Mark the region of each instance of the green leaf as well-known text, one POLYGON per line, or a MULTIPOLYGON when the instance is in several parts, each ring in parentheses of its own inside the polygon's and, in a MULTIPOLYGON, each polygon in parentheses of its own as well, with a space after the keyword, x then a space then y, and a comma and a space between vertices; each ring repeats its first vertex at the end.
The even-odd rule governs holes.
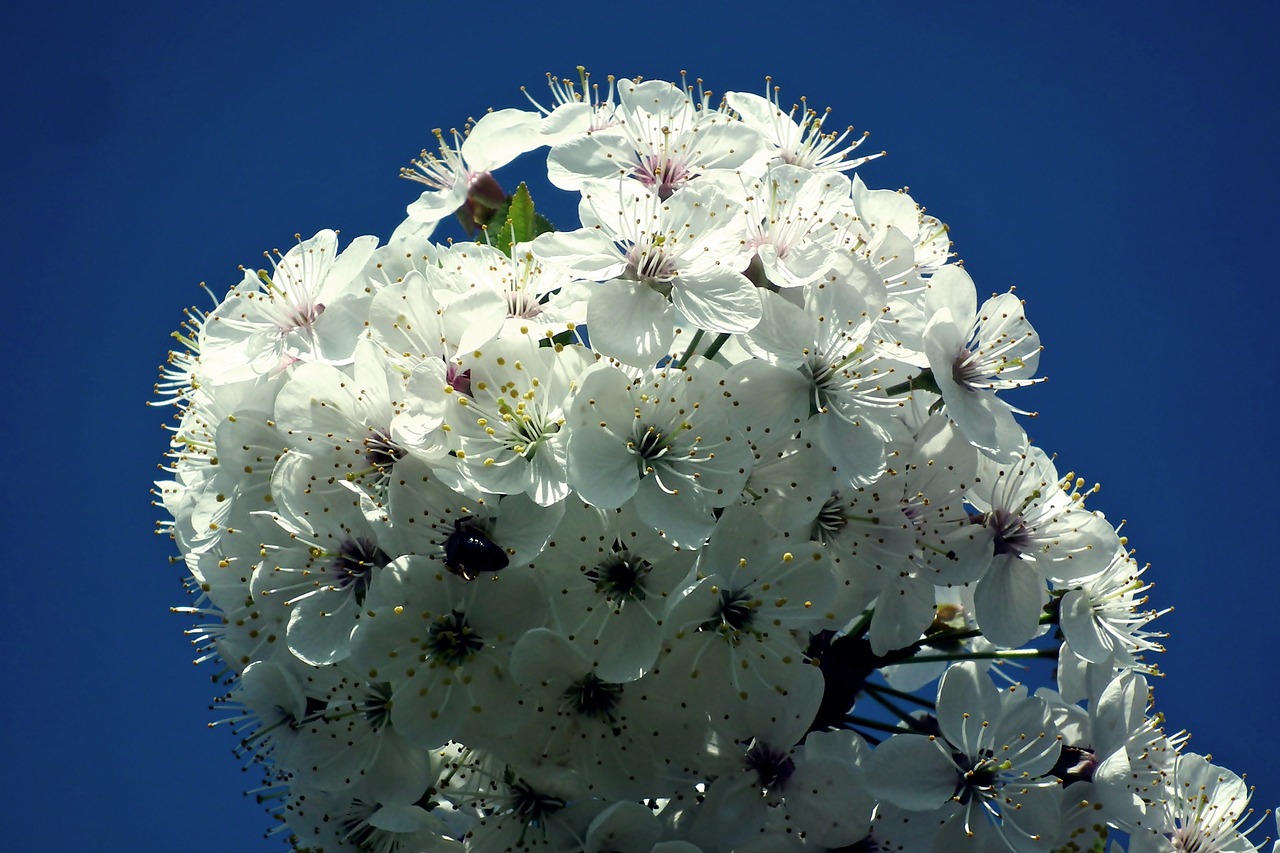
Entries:
POLYGON ((489 244, 498 249, 510 258, 512 245, 530 241, 540 234, 556 230, 552 223, 536 211, 526 184, 522 182, 517 189, 494 213, 485 229, 489 244))
POLYGON ((511 224, 515 242, 521 242, 531 240, 536 235, 533 230, 535 213, 533 201, 526 184, 522 182, 509 200, 509 220, 511 224))

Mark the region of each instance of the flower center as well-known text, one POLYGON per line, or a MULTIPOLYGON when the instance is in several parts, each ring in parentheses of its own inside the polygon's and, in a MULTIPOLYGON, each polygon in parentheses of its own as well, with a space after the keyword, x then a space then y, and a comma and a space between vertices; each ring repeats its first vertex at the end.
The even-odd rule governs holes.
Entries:
POLYGON ((372 427, 364 441, 366 463, 377 470, 382 475, 388 475, 395 463, 407 455, 407 451, 395 443, 390 437, 387 431, 372 427))
POLYGON ((810 417, 825 412, 848 395, 863 377, 857 368, 863 355, 863 345, 850 345, 847 351, 812 352, 799 370, 810 380, 810 417))
POLYGON ((567 706, 572 712, 601 721, 611 723, 615 722, 615 710, 622 694, 622 685, 601 680, 593 672, 566 688, 564 698, 567 706))
POLYGON ((953 362, 952 371, 952 378, 955 383, 970 390, 977 390, 984 387, 982 368, 980 361, 968 347, 962 347, 953 362))
POLYGON ((346 538, 340 546, 331 566, 330 571, 338 588, 351 591, 357 604, 362 604, 376 569, 385 568, 393 559, 367 537, 346 538))
POLYGON ((794 762, 786 752, 775 750, 757 740, 744 757, 747 769, 756 772, 761 788, 768 789, 782 789, 796 769, 794 762))
POLYGON ((1193 822, 1190 826, 1178 826, 1169 837, 1172 844, 1172 849, 1178 853, 1223 853, 1224 849, 1215 838, 1208 837, 1201 830, 1199 824, 1193 822))
POLYGON ((627 252, 628 267, 636 279, 643 282, 658 283, 668 282, 676 276, 677 271, 675 263, 665 248, 666 238, 665 235, 642 236, 627 252))
POLYGON ((631 175, 647 187, 656 188, 659 198, 665 202, 678 188, 693 176, 687 163, 672 159, 664 154, 651 154, 642 157, 631 175))
POLYGON ((430 628, 426 644, 426 650, 430 656, 451 667, 456 667, 466 662, 485 645, 483 639, 476 635, 467 623, 465 614, 455 610, 450 614, 437 620, 430 628))
POLYGON ((754 618, 755 609, 753 600, 749 594, 741 590, 735 591, 727 590, 720 590, 720 600, 716 615, 700 627, 705 630, 715 630, 725 627, 735 632, 749 628, 754 618))
POLYGON ((615 541, 614 548, 615 553, 609 556, 596 566, 584 570, 584 575, 595 584, 596 591, 612 602, 621 604, 630 599, 641 600, 645 599, 644 579, 652 567, 648 561, 630 556, 629 552, 620 543, 615 541))
POLYGON ((365 703, 361 712, 373 731, 378 732, 389 723, 392 689, 390 682, 381 682, 369 685, 365 703))
POLYGON ((326 308, 323 304, 305 302, 301 304, 288 303, 284 309, 279 328, 279 332, 282 338, 296 330, 302 330, 311 331, 315 323, 326 308))
POLYGON ((961 803, 967 803, 974 799, 989 800, 996 798, 998 794, 997 787, 1001 771, 1011 769, 1009 760, 997 761, 990 750, 983 750, 980 757, 975 758, 963 753, 953 753, 953 758, 961 772, 961 777, 958 782, 955 795, 961 803))
POLYGON ((531 319, 542 313, 543 309, 536 295, 522 288, 516 288, 509 291, 507 295, 508 309, 508 316, 514 318, 531 319))
POLYGON ((998 507, 987 514, 986 523, 994 533, 994 553, 998 555, 1011 554, 1018 555, 1026 553, 1032 550, 1030 534, 1021 516, 998 507))
POLYGON ((547 817, 565 807, 567 803, 562 799, 535 791, 529 783, 520 778, 511 784, 513 810, 527 826, 541 827, 547 817))
POLYGON ((823 543, 830 543, 839 532, 845 528, 849 522, 847 515, 849 507, 840 492, 834 492, 826 501, 815 519, 814 538, 823 543))

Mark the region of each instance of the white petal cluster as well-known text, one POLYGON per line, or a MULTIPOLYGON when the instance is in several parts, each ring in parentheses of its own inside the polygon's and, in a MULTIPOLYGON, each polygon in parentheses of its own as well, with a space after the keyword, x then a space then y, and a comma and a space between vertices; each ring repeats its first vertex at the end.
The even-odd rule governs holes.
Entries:
POLYGON ((322 231, 245 276, 208 312, 191 311, 157 391, 176 410, 167 479, 156 486, 188 576, 199 659, 220 660, 225 713, 295 849, 313 851, 835 851, 1059 850, 1109 826, 1133 833, 1133 850, 1254 850, 1239 831, 1244 797, 1237 777, 1181 750, 1149 708, 1143 654, 1161 650, 1140 596, 1148 587, 1112 523, 1085 507, 1081 483, 1028 441, 1002 391, 1035 382, 1040 340, 1011 291, 978 304, 973 280, 950 256, 945 228, 903 193, 869 190, 852 171, 859 138, 823 130, 824 115, 780 108, 777 94, 728 93, 717 107, 700 88, 612 79, 603 98, 584 75, 580 86, 553 80, 551 108, 493 111, 408 171, 428 187, 386 245, 322 231), (492 170, 545 145, 549 181, 575 200, 580 220, 559 230, 536 227, 526 189, 505 197, 492 170), (1014 660, 1056 660, 1056 688, 997 687, 1014 660), (434 243, 436 225, 457 213, 476 241, 434 243))

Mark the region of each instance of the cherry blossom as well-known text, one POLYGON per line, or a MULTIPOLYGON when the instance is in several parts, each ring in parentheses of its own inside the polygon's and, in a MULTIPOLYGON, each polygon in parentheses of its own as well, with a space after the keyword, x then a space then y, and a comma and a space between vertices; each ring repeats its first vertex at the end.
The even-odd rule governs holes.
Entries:
POLYGON ((700 81, 593 80, 582 68, 574 81, 549 76, 550 105, 491 111, 438 140, 404 175, 426 186, 385 244, 323 230, 249 270, 208 308, 187 310, 155 389, 172 419, 155 499, 185 575, 187 636, 218 684, 214 709, 283 837, 298 851, 466 853, 820 853, 852 850, 1053 852, 1102 846, 1127 833, 1131 852, 1258 851, 1243 778, 1186 749, 1189 735, 1170 726, 1150 689, 1166 603, 1146 603, 1153 579, 1077 477, 1026 436, 1007 393, 1036 383, 1041 340, 1012 290, 978 303, 976 282, 952 254, 949 228, 903 191, 870 188, 859 170, 880 155, 856 155, 865 134, 825 130, 828 114, 737 91, 715 103, 700 81), (504 190, 495 171, 546 145, 546 179, 504 190), (553 226, 528 189, 549 183, 577 213, 553 226))

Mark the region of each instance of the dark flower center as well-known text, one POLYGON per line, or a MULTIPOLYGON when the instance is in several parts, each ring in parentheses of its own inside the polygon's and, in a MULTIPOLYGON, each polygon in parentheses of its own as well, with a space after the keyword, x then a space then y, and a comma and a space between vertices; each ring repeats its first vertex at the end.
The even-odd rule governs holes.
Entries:
POLYGON ((576 713, 598 720, 610 723, 615 722, 615 711, 622 693, 623 685, 602 681, 594 673, 590 673, 565 690, 564 697, 570 709, 576 713))
POLYGON ((1032 550, 1031 536, 1021 516, 1004 509, 994 509, 986 515, 986 523, 994 534, 994 551, 996 555, 1012 554, 1016 555, 1026 553, 1032 550))
POLYGON ((787 752, 776 750, 758 741, 752 745, 745 758, 745 766, 755 772, 762 788, 774 790, 783 788, 796 769, 795 764, 787 752))
POLYGON ((508 310, 508 316, 514 318, 531 319, 542 313, 543 309, 536 294, 527 291, 523 289, 515 289, 508 292, 507 296, 508 310))
POLYGON ((286 337, 295 330, 311 330, 320 316, 325 311, 325 306, 320 303, 309 304, 311 303, 295 304, 290 302, 285 309, 285 316, 279 330, 281 338, 286 337))
POLYGON ((547 817, 565 807, 566 803, 563 799, 538 792, 527 782, 521 779, 511 784, 513 810, 527 826, 541 827, 547 817))
POLYGON ((970 390, 981 390, 985 384, 981 366, 969 347, 963 347, 953 360, 952 373, 952 379, 957 385, 970 390))
POLYGON ((376 570, 383 568, 391 562, 392 558, 367 537, 346 538, 340 546, 331 566, 330 571, 338 588, 351 591, 357 603, 362 604, 376 570))
POLYGON ((651 426, 645 430, 636 443, 636 451, 644 460, 651 460, 659 458, 666 454, 668 447, 661 432, 651 426))
POLYGON ((392 441, 388 432, 376 428, 370 430, 364 442, 366 463, 384 475, 389 474, 394 464, 407 455, 407 451, 392 441))
POLYGON ((814 538, 823 543, 829 543, 848 523, 847 512, 848 508, 840 492, 834 492, 826 501, 820 510, 815 521, 814 532, 814 538))
POLYGON ((456 610, 447 616, 439 618, 430 628, 425 648, 430 656, 451 667, 456 667, 465 663, 484 646, 484 640, 473 632, 468 624, 464 614, 456 610))
POLYGON ((755 609, 751 596, 743 590, 734 591, 721 589, 719 605, 715 616, 699 627, 704 630, 715 630, 726 628, 736 631, 748 629, 754 618, 755 609))
POLYGON ((1001 767, 991 750, 983 750, 981 756, 975 758, 963 753, 953 753, 953 759, 961 773, 954 796, 962 803, 967 803, 975 798, 986 800, 996 796, 996 785, 1001 767))
POLYGON ((628 268, 628 276, 638 281, 656 285, 669 284, 678 272, 674 261, 665 247, 666 236, 660 234, 649 238, 642 238, 640 242, 633 244, 627 252, 628 268))
POLYGON ((628 599, 645 600, 644 578, 652 568, 648 561, 634 557, 619 543, 614 542, 615 553, 606 557, 595 567, 584 569, 584 576, 595 584, 596 591, 611 601, 621 603, 628 599))
POLYGON ((381 682, 369 685, 362 714, 374 732, 380 731, 383 727, 389 723, 392 692, 390 682, 381 682))

